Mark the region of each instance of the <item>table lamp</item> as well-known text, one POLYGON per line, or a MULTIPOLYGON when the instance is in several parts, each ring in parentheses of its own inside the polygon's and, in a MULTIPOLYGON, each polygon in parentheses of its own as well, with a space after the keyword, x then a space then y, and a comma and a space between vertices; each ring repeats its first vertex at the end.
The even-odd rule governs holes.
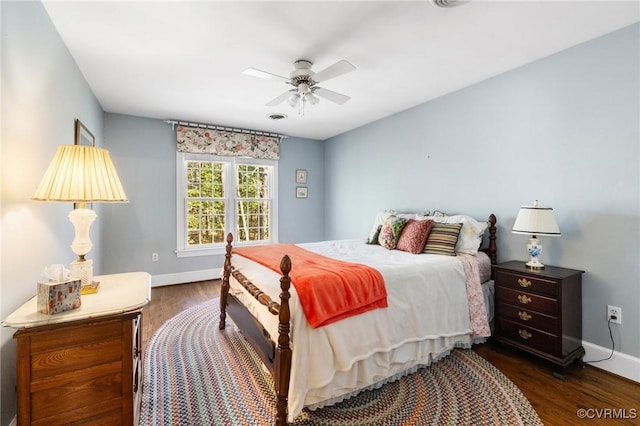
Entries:
POLYGON ((71 249, 79 258, 70 264, 70 278, 81 279, 83 286, 93 284, 93 260, 84 258, 93 246, 89 234, 90 227, 96 217, 96 213, 87 207, 87 203, 100 202, 128 202, 108 151, 94 146, 74 145, 59 146, 32 199, 39 201, 51 201, 79 203, 79 208, 74 208, 68 216, 75 229, 75 237, 71 245, 71 249))
POLYGON ((542 246, 537 239, 537 235, 552 236, 556 237, 561 235, 560 231, 554 216, 552 208, 539 206, 537 199, 533 206, 521 206, 511 232, 519 234, 531 235, 527 249, 530 256, 530 261, 526 263, 526 266, 533 269, 543 269, 545 265, 540 262, 539 258, 542 251, 542 246))

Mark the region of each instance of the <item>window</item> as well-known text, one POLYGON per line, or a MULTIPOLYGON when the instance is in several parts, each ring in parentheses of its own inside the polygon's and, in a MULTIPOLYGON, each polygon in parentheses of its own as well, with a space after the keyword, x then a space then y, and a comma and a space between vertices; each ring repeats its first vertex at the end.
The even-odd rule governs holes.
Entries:
POLYGON ((233 233, 235 245, 275 242, 277 233, 276 220, 276 208, 277 204, 275 195, 277 162, 273 160, 261 160, 233 157, 223 157, 212 155, 177 153, 177 253, 179 257, 219 254, 225 252, 226 237, 229 232, 233 233))

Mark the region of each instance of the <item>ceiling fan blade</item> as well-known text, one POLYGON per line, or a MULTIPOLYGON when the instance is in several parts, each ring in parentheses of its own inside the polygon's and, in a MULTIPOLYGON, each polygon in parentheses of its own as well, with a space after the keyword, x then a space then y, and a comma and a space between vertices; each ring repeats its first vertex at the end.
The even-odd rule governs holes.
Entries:
POLYGON ((285 82, 289 82, 290 80, 289 78, 278 75, 268 72, 253 68, 248 68, 242 72, 243 74, 255 77, 266 79, 271 79, 284 80, 285 82))
POLYGON ((281 103, 291 96, 292 93, 295 92, 295 89, 291 89, 283 93, 275 98, 269 102, 264 105, 267 106, 275 106, 281 103))
POLYGON ((328 100, 341 105, 347 102, 350 98, 350 97, 330 90, 319 87, 313 87, 313 93, 328 100))
POLYGON ((313 80, 316 82, 322 82, 341 75, 352 71, 357 68, 346 60, 342 60, 313 75, 313 80))

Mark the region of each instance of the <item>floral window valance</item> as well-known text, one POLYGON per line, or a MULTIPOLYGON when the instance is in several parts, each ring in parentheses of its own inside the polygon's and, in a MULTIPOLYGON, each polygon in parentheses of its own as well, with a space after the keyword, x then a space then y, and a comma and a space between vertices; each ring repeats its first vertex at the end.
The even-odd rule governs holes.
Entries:
POLYGON ((262 159, 271 159, 278 160, 280 155, 280 138, 272 136, 258 134, 203 128, 190 127, 179 125, 177 128, 177 152, 212 154, 223 156, 241 156, 262 159))

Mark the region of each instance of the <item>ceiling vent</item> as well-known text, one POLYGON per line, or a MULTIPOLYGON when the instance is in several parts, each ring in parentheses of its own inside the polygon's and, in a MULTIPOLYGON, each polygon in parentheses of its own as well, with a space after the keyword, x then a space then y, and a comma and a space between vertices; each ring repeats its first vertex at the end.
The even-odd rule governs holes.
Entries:
POLYGON ((280 113, 271 113, 267 114, 267 116, 269 119, 277 121, 278 120, 282 120, 287 118, 287 115, 280 113))
POLYGON ((436 7, 445 8, 449 8, 458 6, 463 5, 471 1, 472 0, 432 0, 432 4, 436 7))

